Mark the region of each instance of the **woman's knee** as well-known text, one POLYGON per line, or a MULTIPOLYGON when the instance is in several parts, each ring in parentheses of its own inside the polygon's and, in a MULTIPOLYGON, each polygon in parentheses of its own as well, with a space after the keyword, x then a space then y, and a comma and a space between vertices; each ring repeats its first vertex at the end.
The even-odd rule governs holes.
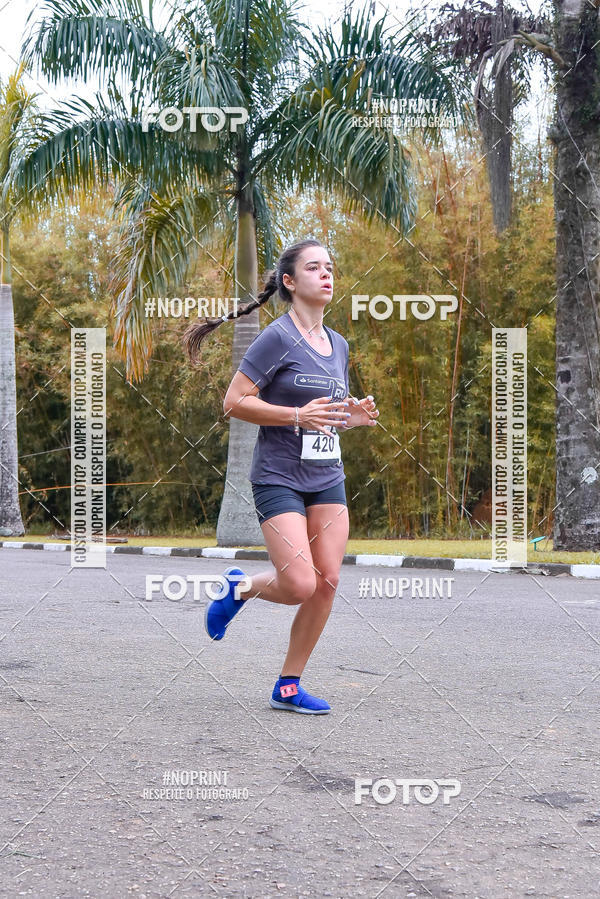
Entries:
POLYGON ((316 590, 321 594, 328 596, 334 594, 339 583, 339 571, 324 570, 318 575, 316 590))
POLYGON ((300 604, 311 597, 314 594, 317 587, 317 577, 315 572, 310 570, 299 570, 291 572, 285 576, 279 575, 279 581, 282 590, 288 598, 295 604, 300 604))

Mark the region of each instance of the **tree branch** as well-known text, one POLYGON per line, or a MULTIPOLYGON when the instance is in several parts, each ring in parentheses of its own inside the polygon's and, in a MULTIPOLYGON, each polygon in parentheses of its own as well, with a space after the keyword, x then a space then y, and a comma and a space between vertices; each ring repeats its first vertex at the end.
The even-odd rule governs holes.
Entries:
POLYGON ((515 41, 531 47, 545 56, 551 59, 559 68, 568 68, 567 64, 560 54, 550 45, 539 40, 543 36, 532 33, 528 33, 518 29, 517 35, 513 35, 515 41))

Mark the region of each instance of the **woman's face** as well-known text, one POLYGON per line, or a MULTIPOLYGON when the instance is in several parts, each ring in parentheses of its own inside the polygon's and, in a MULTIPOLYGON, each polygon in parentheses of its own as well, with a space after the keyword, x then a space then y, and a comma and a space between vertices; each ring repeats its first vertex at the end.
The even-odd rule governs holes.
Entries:
POLYGON ((290 291, 294 297, 311 304, 320 304, 324 306, 331 301, 333 290, 333 266, 328 253, 326 249, 321 247, 307 247, 301 253, 296 261, 294 278, 287 275, 283 275, 283 283, 290 291))

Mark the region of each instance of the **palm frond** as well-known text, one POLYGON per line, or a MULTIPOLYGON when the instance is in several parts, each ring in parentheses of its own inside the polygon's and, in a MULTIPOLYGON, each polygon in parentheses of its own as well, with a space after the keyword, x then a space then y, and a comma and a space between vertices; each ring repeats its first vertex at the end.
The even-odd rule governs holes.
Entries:
POLYGON ((0 182, 5 190, 16 151, 23 152, 30 139, 30 134, 32 115, 36 105, 36 95, 28 92, 22 81, 22 77, 25 70, 25 64, 21 63, 15 72, 8 76, 5 81, 0 81, 0 182))
MULTIPOLYGON (((419 36, 439 58, 447 58, 462 64, 468 73, 471 84, 479 81, 478 74, 483 63, 493 57, 494 42, 493 31, 499 15, 499 9, 485 0, 466 0, 461 4, 445 3, 438 11, 434 21, 421 31, 419 36)), ((535 67, 541 61, 547 73, 551 62, 535 52, 528 52, 527 47, 515 42, 508 55, 512 72, 513 106, 520 105, 530 94, 531 77, 535 67)), ((520 30, 539 34, 548 33, 552 30, 551 18, 542 8, 535 14, 526 6, 524 10, 504 3, 503 12, 507 34, 517 34, 520 30)), ((504 43, 498 54, 503 54, 504 43)))
POLYGON ((110 109, 101 109, 107 116, 73 122, 73 113, 84 111, 94 112, 95 108, 85 100, 70 103, 48 115, 45 139, 32 151, 16 160, 11 180, 13 190, 28 207, 47 202, 49 198, 65 199, 76 190, 91 191, 97 183, 104 185, 137 176, 149 179, 156 190, 165 190, 168 184, 174 188, 207 183, 210 178, 224 174, 224 160, 212 153, 203 153, 168 137, 153 124, 145 130, 142 123, 126 117, 109 117, 110 109))
POLYGON ((273 264, 275 253, 275 236, 273 226, 274 217, 273 209, 275 197, 268 195, 266 184, 259 181, 253 181, 253 203, 256 219, 257 241, 259 263, 265 268, 270 268, 273 264))
POLYGON ((350 108, 357 108, 367 97, 424 98, 435 99, 447 112, 456 113, 469 95, 458 75, 461 67, 446 59, 440 59, 423 45, 413 30, 404 31, 399 27, 390 28, 387 24, 387 15, 371 23, 366 8, 353 19, 351 11, 346 14, 341 22, 341 36, 337 38, 327 29, 320 29, 310 49, 311 74, 295 93, 292 102, 303 106, 314 91, 329 85, 333 94, 350 108))
POLYGON ((121 74, 136 84, 150 76, 156 61, 168 48, 164 36, 155 30, 151 20, 145 14, 141 0, 44 0, 43 4, 35 9, 36 19, 32 20, 22 50, 23 58, 36 61, 41 71, 51 82, 56 83, 63 77, 80 77, 87 81, 93 74, 109 80, 121 74))
POLYGON ((366 7, 358 13, 349 12, 344 16, 339 38, 326 28, 319 31, 312 48, 309 74, 288 99, 264 120, 262 136, 267 146, 256 155, 255 164, 269 172, 284 185, 296 184, 300 189, 313 185, 341 192, 350 208, 363 208, 367 218, 380 217, 405 229, 411 226, 415 214, 414 185, 408 145, 393 131, 358 126, 357 118, 368 114, 373 97, 408 99, 421 97, 437 100, 440 109, 456 111, 464 97, 453 76, 454 68, 449 64, 437 65, 417 44, 415 38, 387 27, 385 16, 373 22, 366 7))
POLYGON ((282 132, 279 142, 269 152, 273 153, 268 165, 269 170, 282 185, 296 184, 299 190, 313 186, 334 191, 346 198, 348 210, 362 209, 368 221, 376 217, 405 229, 410 228, 416 210, 409 152, 398 135, 388 130, 354 127, 354 113, 340 107, 330 100, 325 102, 319 113, 303 121, 289 117, 280 126, 282 132))
POLYGON ((237 71, 242 79, 254 88, 265 89, 276 82, 282 71, 296 57, 300 43, 304 42, 302 25, 299 14, 302 5, 295 0, 225 0, 205 0, 204 5, 214 30, 215 46, 237 71))
MULTIPOLYGON (((144 312, 147 298, 172 295, 172 291, 181 287, 192 261, 197 257, 202 241, 198 235, 209 235, 219 217, 219 197, 210 193, 198 193, 191 195, 170 193, 165 196, 150 194, 146 202, 130 203, 130 209, 137 204, 139 213, 125 218, 120 228, 118 248, 114 257, 112 287, 115 298, 112 307, 115 323, 114 343, 122 358, 126 361, 128 376, 140 380, 146 370, 152 351, 152 337, 151 322, 144 312)), ((144 190, 143 185, 133 183, 130 190, 144 190)))
POLYGON ((166 105, 172 104, 204 107, 209 106, 243 105, 245 97, 226 60, 222 59, 217 51, 207 43, 198 47, 188 48, 184 51, 173 51, 163 57, 156 69, 157 88, 156 92, 158 100, 166 105))

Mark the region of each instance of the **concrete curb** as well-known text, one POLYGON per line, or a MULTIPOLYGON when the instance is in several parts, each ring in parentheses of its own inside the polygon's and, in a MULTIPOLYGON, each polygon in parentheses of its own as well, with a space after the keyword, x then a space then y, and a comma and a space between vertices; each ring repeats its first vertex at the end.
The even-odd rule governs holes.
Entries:
MULTIPOLYGON (((343 564, 365 566, 377 566, 410 569, 430 569, 450 571, 487 571, 497 573, 515 573, 550 576, 566 575, 581 578, 600 579, 600 564, 530 563, 525 567, 503 568, 496 562, 485 559, 415 557, 395 555, 367 554, 346 554, 343 559, 343 564)), ((266 550, 251 550, 232 547, 178 547, 106 545, 107 553, 185 557, 197 557, 232 560, 256 560, 267 561, 269 557, 266 550)), ((15 541, 0 541, 0 547, 54 551, 70 551, 70 543, 39 543, 15 541)))

